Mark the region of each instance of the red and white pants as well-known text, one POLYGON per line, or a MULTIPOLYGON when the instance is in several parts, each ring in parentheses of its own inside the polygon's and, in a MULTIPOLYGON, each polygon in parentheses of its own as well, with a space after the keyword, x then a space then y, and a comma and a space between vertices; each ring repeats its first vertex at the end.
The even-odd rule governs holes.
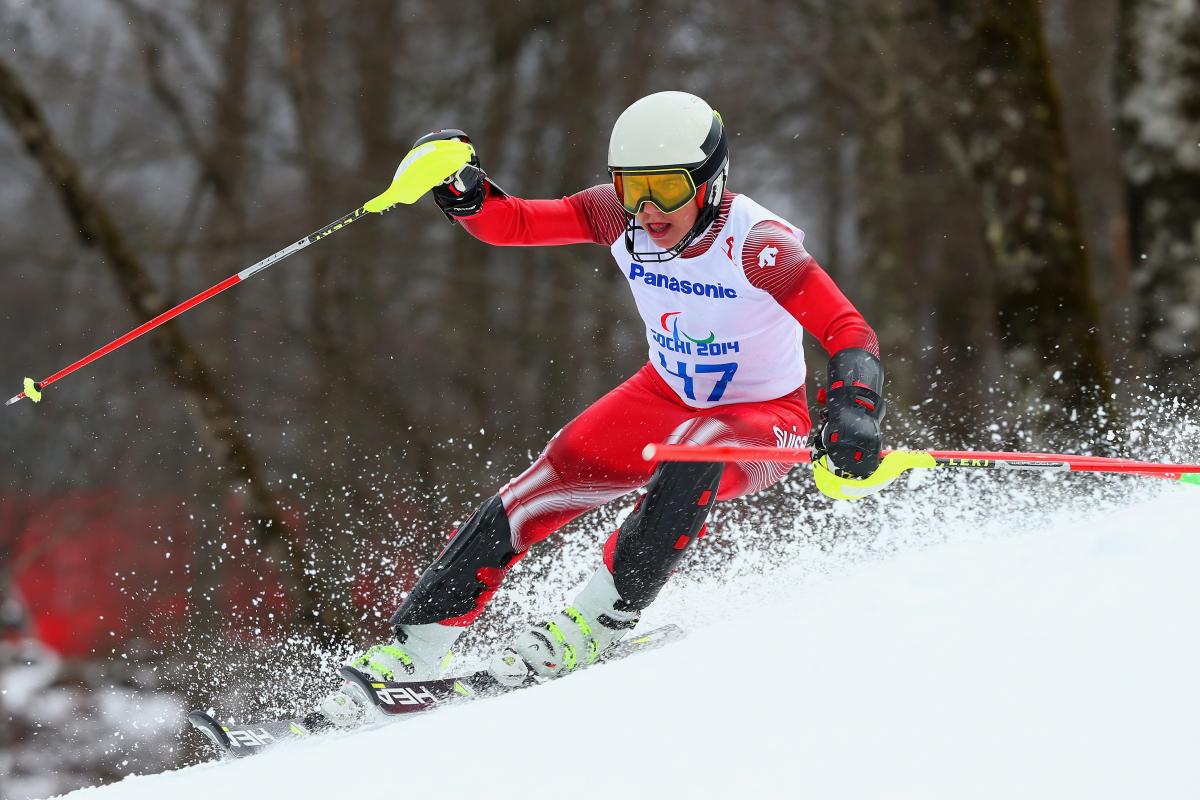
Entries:
MULTIPOLYGON (((710 445, 773 446, 796 443, 806 437, 811 426, 804 388, 773 400, 725 405, 706 409, 686 407, 649 364, 596 402, 556 434, 539 458, 523 473, 499 491, 509 521, 515 546, 520 553, 582 514, 646 484, 657 465, 642 458, 642 450, 647 443, 684 443, 710 445)), ((762 490, 784 478, 791 466, 773 463, 735 462, 726 465, 718 492, 718 500, 731 499, 762 490)))

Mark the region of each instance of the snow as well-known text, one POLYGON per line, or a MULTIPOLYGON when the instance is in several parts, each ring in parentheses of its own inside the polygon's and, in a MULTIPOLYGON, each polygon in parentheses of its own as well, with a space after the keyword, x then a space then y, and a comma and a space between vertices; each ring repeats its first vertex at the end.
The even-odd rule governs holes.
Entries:
POLYGON ((0 689, 3 693, 4 702, 2 706, 5 711, 28 706, 32 701, 39 697, 39 693, 57 677, 60 669, 60 660, 53 650, 37 642, 31 641, 24 644, 23 651, 10 655, 6 653, 6 661, 14 663, 16 667, 4 671, 0 689))
POLYGON ((113 685, 101 689, 86 683, 88 675, 36 641, 22 640, 15 643, 0 642, 0 724, 13 726, 16 740, 0 742, 0 798, 7 800, 44 796, 68 786, 77 786, 132 763, 155 769, 177 763, 170 751, 184 710, 176 695, 145 690, 145 686, 113 685))
POLYGON ((948 540, 822 571, 792 565, 735 582, 682 585, 655 607, 655 622, 687 618, 689 638, 658 651, 591 670, 537 689, 364 730, 291 744, 243 761, 207 764, 69 794, 70 798, 208 800, 214 797, 444 797, 531 798, 696 797, 933 798, 1200 797, 1200 628, 1195 623, 1200 587, 1195 575, 1200 559, 1200 491, 1169 485, 1160 493, 1114 511, 1098 510, 992 536, 966 525, 948 540), (774 597, 767 614, 759 600, 774 597))

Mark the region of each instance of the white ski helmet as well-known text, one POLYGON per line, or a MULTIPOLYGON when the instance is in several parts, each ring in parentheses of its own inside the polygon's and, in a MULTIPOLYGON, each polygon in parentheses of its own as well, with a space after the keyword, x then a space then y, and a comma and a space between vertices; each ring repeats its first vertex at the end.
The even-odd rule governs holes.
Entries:
POLYGON ((686 92, 666 91, 649 95, 633 103, 618 118, 611 133, 608 162, 617 194, 629 216, 625 233, 626 249, 637 261, 665 261, 675 258, 707 228, 717 216, 725 188, 728 171, 728 139, 721 117, 702 99, 686 92), (634 216, 646 201, 669 213, 695 201, 701 210, 695 224, 675 246, 669 249, 636 250, 635 234, 639 229, 634 216))

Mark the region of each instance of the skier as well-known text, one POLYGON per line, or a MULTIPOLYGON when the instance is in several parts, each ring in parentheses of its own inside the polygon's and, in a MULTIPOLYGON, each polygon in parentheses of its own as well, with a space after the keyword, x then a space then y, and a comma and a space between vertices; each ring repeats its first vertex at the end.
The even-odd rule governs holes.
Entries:
MULTIPOLYGON (((744 195, 728 191, 728 136, 720 115, 695 95, 669 90, 633 102, 615 122, 608 151, 612 181, 557 200, 526 200, 509 195, 489 179, 476 158, 432 192, 449 220, 490 244, 524 246, 593 243, 609 248, 645 323, 650 362, 560 430, 533 464, 481 505, 417 582, 392 619, 394 640, 370 648, 349 663, 376 680, 421 680, 439 675, 454 642, 494 595, 508 569, 538 542, 581 514, 644 486, 646 491, 604 547, 602 563, 568 608, 517 637, 488 667, 495 678, 506 685, 545 680, 595 661, 637 623, 687 549, 705 533, 705 521, 715 502, 758 492, 783 478, 789 467, 766 463, 663 463, 654 469, 639 456, 646 443, 797 446, 810 434, 801 329, 812 332, 830 354, 826 401, 814 444, 842 478, 866 478, 880 463, 883 372, 875 333, 803 246, 804 233, 744 195)), ((357 725, 367 711, 359 695, 344 686, 321 700, 320 711, 337 725, 357 725)), ((442 129, 417 141, 467 137, 462 131, 442 129)))

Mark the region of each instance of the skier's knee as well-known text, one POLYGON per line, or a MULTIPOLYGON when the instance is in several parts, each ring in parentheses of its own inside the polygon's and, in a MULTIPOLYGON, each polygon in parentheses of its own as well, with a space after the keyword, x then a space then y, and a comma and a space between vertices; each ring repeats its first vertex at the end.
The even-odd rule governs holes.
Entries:
POLYGON ((431 566, 427 568, 391 620, 395 625, 416 625, 437 622, 466 624, 475 618, 498 588, 506 571, 521 555, 513 545, 509 521, 500 497, 496 495, 484 503, 465 525, 461 527, 431 566))
POLYGON ((617 591, 631 610, 642 610, 654 600, 687 547, 698 535, 716 498, 724 466, 720 463, 667 462, 658 467, 647 486, 647 492, 619 529, 609 564, 617 591))
POLYGON ((688 419, 680 424, 666 437, 665 442, 675 444, 712 445, 738 443, 734 430, 729 424, 715 415, 710 415, 688 419))

